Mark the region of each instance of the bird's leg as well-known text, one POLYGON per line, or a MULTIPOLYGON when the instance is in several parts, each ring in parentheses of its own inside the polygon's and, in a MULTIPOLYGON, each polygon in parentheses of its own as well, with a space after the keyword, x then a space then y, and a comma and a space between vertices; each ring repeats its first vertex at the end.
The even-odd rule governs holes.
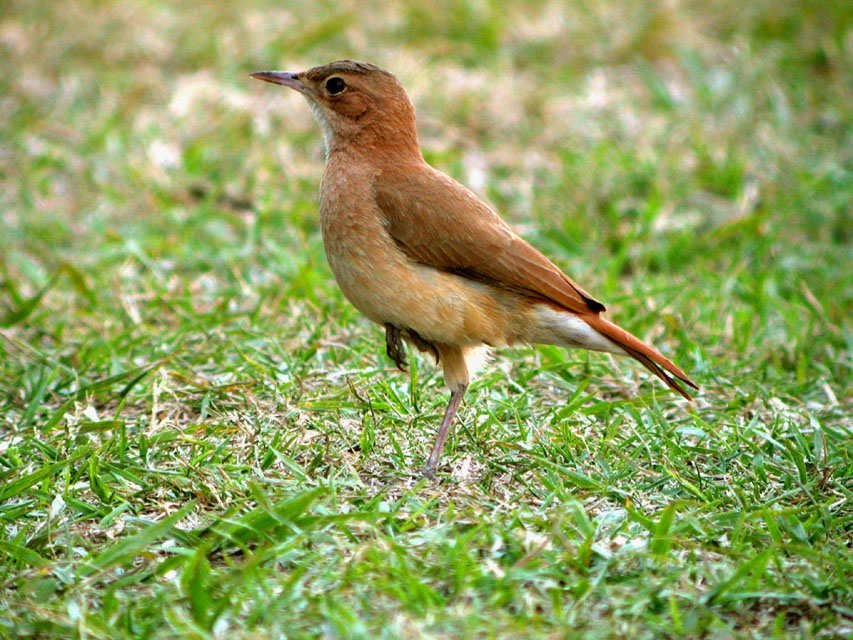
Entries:
POLYGON ((386 353, 395 363, 400 371, 407 372, 406 352, 401 339, 401 330, 387 322, 385 326, 386 353))
POLYGON ((437 365, 440 361, 440 356, 437 347, 433 344, 426 341, 413 329, 408 329, 406 333, 408 337, 414 344, 420 352, 430 353, 434 358, 437 365))
POLYGON ((468 384, 460 384, 452 393, 443 419, 438 432, 436 440, 424 470, 424 476, 431 479, 435 479, 435 473, 443 447, 451 426, 452 422, 467 388, 468 384))

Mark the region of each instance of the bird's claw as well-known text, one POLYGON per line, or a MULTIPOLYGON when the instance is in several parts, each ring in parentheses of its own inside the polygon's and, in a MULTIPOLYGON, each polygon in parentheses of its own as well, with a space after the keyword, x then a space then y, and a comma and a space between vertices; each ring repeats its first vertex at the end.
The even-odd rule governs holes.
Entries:
POLYGON ((408 364, 406 358, 406 351, 402 342, 400 329, 388 323, 385 324, 386 353, 395 363, 398 369, 404 372, 408 372, 408 364))

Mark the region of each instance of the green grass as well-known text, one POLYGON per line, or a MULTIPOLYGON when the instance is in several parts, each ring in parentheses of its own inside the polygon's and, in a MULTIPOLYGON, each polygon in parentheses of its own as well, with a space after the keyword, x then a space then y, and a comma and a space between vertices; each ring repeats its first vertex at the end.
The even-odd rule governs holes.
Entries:
POLYGON ((25 0, 0 9, 0 525, 0 637, 167 638, 849 637, 853 630, 853 105, 850 13, 843 2, 442 2, 436 10, 409 0, 365 6, 355 2, 48 2, 25 0), (371 60, 397 72, 417 103, 425 155, 432 163, 487 195, 519 230, 610 307, 610 317, 659 347, 702 385, 692 410, 632 362, 550 348, 502 350, 469 392, 435 484, 418 477, 447 397, 439 373, 423 358, 404 376, 385 358, 383 336, 341 298, 324 260, 315 199, 323 163, 320 132, 297 95, 249 80, 248 72, 270 68, 299 69, 343 57, 371 60))

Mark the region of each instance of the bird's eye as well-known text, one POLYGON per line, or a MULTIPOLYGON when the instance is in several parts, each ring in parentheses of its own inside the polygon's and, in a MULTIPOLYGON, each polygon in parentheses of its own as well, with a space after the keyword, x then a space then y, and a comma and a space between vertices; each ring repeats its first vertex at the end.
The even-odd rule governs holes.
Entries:
POLYGON ((325 87, 328 92, 333 95, 341 93, 347 86, 344 80, 340 77, 335 76, 326 80, 325 87))

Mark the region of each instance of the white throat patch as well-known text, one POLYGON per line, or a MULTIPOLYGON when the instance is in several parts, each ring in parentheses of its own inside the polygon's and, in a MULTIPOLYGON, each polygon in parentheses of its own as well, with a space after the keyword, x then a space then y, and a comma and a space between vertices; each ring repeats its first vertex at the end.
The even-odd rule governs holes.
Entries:
POLYGON ((328 158, 330 152, 333 136, 332 130, 321 107, 314 101, 306 98, 314 116, 320 125, 322 130, 325 148, 325 155, 328 158))

